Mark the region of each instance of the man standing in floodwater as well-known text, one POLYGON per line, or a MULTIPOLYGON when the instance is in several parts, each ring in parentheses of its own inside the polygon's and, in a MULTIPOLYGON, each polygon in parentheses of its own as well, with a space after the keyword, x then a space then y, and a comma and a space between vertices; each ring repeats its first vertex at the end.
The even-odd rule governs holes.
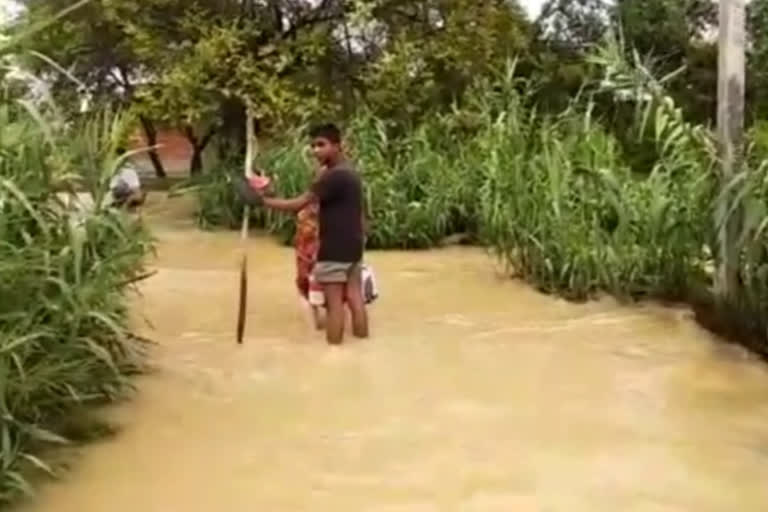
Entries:
POLYGON ((326 327, 327 341, 331 344, 339 344, 343 342, 345 318, 345 303, 351 314, 353 335, 359 338, 367 338, 369 333, 368 318, 364 298, 362 278, 362 266, 364 247, 363 204, 362 180, 352 165, 345 157, 341 141, 341 131, 333 124, 324 124, 313 128, 310 132, 312 152, 320 165, 327 169, 315 181, 309 191, 293 199, 285 199, 264 196, 264 191, 259 191, 266 207, 284 211, 297 212, 315 200, 319 203, 319 249, 313 273, 316 281, 322 286, 327 310, 326 327))

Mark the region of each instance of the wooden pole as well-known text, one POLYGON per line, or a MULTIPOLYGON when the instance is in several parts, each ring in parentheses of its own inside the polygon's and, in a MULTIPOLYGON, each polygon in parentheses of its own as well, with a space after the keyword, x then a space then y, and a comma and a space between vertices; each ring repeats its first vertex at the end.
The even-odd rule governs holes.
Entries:
MULTIPOLYGON (((744 121, 745 59, 745 0, 719 0, 719 45, 718 78, 717 129, 722 171, 721 187, 725 187, 741 167, 742 160, 744 121)), ((718 295, 724 298, 735 293, 738 282, 738 261, 739 255, 736 240, 740 210, 732 214, 728 222, 721 222, 718 235, 720 263, 715 284, 718 295)), ((728 201, 724 199, 718 207, 718 219, 723 220, 729 208, 728 201)))
MULTIPOLYGON (((240 275, 240 283, 238 309, 237 330, 236 336, 238 344, 242 344, 244 335, 247 307, 248 272, 247 251, 247 242, 249 229, 250 207, 247 203, 244 207, 241 229, 241 249, 242 253, 240 275)), ((253 161, 255 154, 255 142, 253 116, 251 111, 247 108, 246 119, 246 154, 244 168, 244 174, 246 179, 253 177, 253 161)))

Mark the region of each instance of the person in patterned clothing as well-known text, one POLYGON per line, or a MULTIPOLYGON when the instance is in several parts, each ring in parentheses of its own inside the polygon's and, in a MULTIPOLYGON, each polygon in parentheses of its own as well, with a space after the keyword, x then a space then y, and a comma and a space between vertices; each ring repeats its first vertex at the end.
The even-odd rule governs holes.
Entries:
MULTIPOLYGON (((299 292, 303 299, 307 301, 311 307, 315 326, 319 330, 324 328, 323 315, 323 308, 324 300, 316 294, 323 295, 320 287, 314 283, 313 272, 317 257, 319 246, 319 205, 317 201, 313 201, 298 212, 296 219, 296 233, 294 241, 296 256, 296 284, 299 292)), ((325 169, 321 167, 316 172, 316 177, 320 176, 325 169)))

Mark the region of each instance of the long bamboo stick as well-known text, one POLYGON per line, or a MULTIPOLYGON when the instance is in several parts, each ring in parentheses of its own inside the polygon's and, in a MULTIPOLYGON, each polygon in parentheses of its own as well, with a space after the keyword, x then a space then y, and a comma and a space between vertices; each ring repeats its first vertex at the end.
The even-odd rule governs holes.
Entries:
MULTIPOLYGON (((240 238, 242 255, 241 260, 239 297, 238 307, 237 330, 236 338, 238 344, 242 344, 245 330, 247 305, 248 273, 248 264, 247 241, 249 229, 250 207, 247 203, 244 207, 240 238)), ((255 142, 253 116, 249 108, 246 115, 246 155, 244 169, 245 178, 248 179, 253 176, 253 162, 255 150, 255 142)))

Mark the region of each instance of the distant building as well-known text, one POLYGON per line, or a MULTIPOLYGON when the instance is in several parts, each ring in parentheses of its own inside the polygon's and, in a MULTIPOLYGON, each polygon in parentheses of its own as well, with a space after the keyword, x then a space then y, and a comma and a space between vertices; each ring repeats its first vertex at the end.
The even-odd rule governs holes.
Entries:
MULTIPOLYGON (((192 148, 188 141, 180 132, 170 129, 158 129, 157 142, 159 146, 157 151, 167 173, 169 177, 176 177, 187 176, 192 153, 192 148)), ((134 158, 139 167, 142 178, 155 176, 155 172, 147 153, 143 153, 134 158)), ((142 130, 138 129, 131 138, 130 149, 140 149, 148 146, 142 130)))

